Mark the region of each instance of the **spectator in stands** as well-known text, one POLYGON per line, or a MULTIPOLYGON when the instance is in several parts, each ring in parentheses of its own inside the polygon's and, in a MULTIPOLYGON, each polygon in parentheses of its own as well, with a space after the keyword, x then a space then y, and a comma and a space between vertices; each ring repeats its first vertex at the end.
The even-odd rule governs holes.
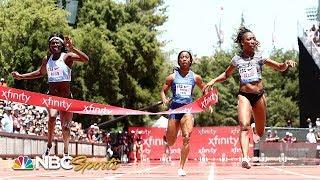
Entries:
POLYGON ((106 147, 107 151, 107 157, 110 158, 114 155, 113 154, 112 148, 110 142, 110 133, 103 133, 105 134, 104 137, 104 144, 105 142, 107 149, 106 147))
POLYGON ((290 142, 290 135, 289 137, 290 133, 291 132, 286 132, 285 136, 281 139, 283 143, 284 142, 285 143, 290 142))
POLYGON ((292 60, 287 60, 282 63, 280 63, 262 55, 262 53, 258 51, 259 42, 251 31, 245 27, 241 27, 236 37, 235 41, 238 45, 240 52, 232 58, 231 63, 222 74, 207 83, 206 88, 210 87, 216 83, 226 81, 233 73, 237 68, 239 75, 240 89, 237 97, 238 99, 238 114, 240 126, 240 141, 242 153, 242 167, 247 169, 251 168, 249 154, 249 146, 250 122, 253 115, 255 123, 255 130, 254 134, 260 137, 264 135, 266 120, 266 99, 264 93, 265 92, 262 79, 262 69, 263 65, 267 65, 273 69, 281 72, 285 71, 290 67, 295 67, 297 63, 292 60))
POLYGON ((267 142, 278 142, 279 140, 279 138, 277 134, 277 131, 268 130, 267 132, 267 136, 265 140, 267 142))
POLYGON ((313 24, 312 28, 310 30, 306 30, 306 34, 308 42, 313 42, 314 37, 317 30, 316 31, 316 26, 313 24))
POLYGON ((13 108, 13 112, 12 116, 13 122, 13 132, 16 133, 20 133, 21 125, 22 127, 21 122, 22 124, 21 120, 22 122, 21 116, 19 112, 19 109, 17 105, 14 105, 13 108))
MULTIPOLYGON (((48 40, 49 50, 49 54, 43 58, 41 66, 36 70, 32 72, 23 74, 16 72, 12 72, 13 77, 18 80, 27 79, 33 79, 43 77, 46 73, 48 76, 49 86, 49 90, 48 94, 53 96, 57 96, 67 98, 72 98, 71 87, 71 74, 72 66, 75 61, 87 62, 89 59, 87 55, 81 51, 74 47, 73 43, 70 37, 65 37, 61 34, 52 34, 48 40)), ((52 141, 55 125, 56 118, 59 113, 60 115, 62 126, 64 144, 64 148, 63 152, 65 156, 69 156, 68 147, 69 149, 70 131, 70 124, 72 120, 73 114, 70 112, 52 109, 49 109, 48 138, 47 147, 43 155, 44 156, 48 156, 50 152, 52 145, 52 141)))
POLYGON ((87 137, 90 143, 93 143, 94 142, 92 138, 93 137, 95 128, 94 125, 91 125, 89 129, 88 128, 87 137))
POLYGON ((317 141, 316 135, 313 130, 314 129, 309 129, 309 131, 306 136, 306 139, 308 143, 316 143, 317 141))
POLYGON ((6 81, 5 83, 5 79, 3 78, 1 78, 0 81, 0 86, 4 87, 8 87, 6 81))
POLYGON ((7 106, 5 107, 4 108, 4 112, 3 116, 1 120, 1 125, 2 129, 4 132, 13 133, 13 123, 12 112, 12 108, 8 106, 7 106))
POLYGON ((120 143, 121 145, 120 144, 121 148, 121 161, 126 163, 127 161, 128 163, 128 160, 130 148, 129 135, 127 131, 123 131, 125 132, 122 135, 122 143, 120 143))
POLYGON ((293 137, 293 133, 290 132, 289 136, 290 138, 290 142, 293 143, 297 141, 297 139, 294 135, 293 137))
POLYGON ((317 142, 320 142, 320 133, 319 129, 316 133, 316 138, 317 142))
POLYGON ((306 118, 308 119, 306 120, 308 124, 309 129, 311 129, 313 125, 312 126, 312 122, 310 118, 306 118))
POLYGON ((143 142, 144 142, 142 138, 142 132, 140 131, 139 130, 134 140, 133 153, 134 159, 134 163, 136 163, 138 159, 137 158, 138 153, 140 155, 140 159, 142 162, 143 156, 143 142))
POLYGON ((315 124, 316 124, 316 128, 319 132, 320 130, 320 118, 317 118, 315 124))
POLYGON ((317 29, 315 32, 313 39, 314 43, 318 46, 320 46, 320 29, 317 29))

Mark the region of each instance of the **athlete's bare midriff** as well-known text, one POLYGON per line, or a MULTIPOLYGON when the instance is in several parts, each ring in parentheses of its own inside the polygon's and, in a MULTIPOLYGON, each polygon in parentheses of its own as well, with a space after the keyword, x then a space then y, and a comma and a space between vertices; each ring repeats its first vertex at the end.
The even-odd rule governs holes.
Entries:
POLYGON ((55 96, 63 97, 68 98, 71 96, 70 86, 70 82, 66 81, 64 82, 50 82, 49 85, 49 94, 55 96))
POLYGON ((259 81, 244 84, 240 84, 240 91, 243 92, 250 93, 259 94, 263 89, 263 85, 261 80, 259 81))

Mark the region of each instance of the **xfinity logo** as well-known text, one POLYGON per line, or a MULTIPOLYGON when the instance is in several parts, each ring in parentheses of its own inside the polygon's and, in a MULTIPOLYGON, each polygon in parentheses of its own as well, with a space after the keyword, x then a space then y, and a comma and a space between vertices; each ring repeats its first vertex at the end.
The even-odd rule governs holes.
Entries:
POLYGON ((218 98, 218 95, 212 92, 211 93, 209 97, 205 96, 202 102, 201 103, 201 108, 205 109, 206 108, 214 102, 217 102, 218 98))
POLYGON ((29 102, 31 96, 26 95, 24 92, 20 93, 13 92, 10 90, 6 91, 2 91, 2 95, 6 100, 13 101, 17 101, 22 102, 26 104, 29 102))
POLYGON ((216 145, 221 145, 230 144, 234 146, 237 146, 238 141, 239 141, 237 137, 231 137, 233 136, 225 137, 220 137, 216 135, 212 138, 209 138, 209 142, 208 144, 213 146, 216 147, 216 145))
POLYGON ((68 102, 64 100, 62 101, 56 100, 51 97, 47 98, 43 98, 42 101, 42 105, 43 103, 46 107, 53 106, 57 107, 62 108, 67 111, 68 111, 72 104, 73 103, 68 103, 68 102))
POLYGON ((112 110, 108 110, 106 107, 102 108, 94 107, 94 104, 91 104, 88 106, 83 107, 86 108, 82 111, 89 113, 97 113, 101 115, 110 115, 112 112, 112 110))

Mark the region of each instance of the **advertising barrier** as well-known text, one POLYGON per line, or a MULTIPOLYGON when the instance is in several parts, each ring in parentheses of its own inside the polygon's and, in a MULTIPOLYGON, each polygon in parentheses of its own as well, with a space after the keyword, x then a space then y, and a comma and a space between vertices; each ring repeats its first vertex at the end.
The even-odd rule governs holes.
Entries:
MULTIPOLYGON (((239 133, 240 129, 238 126, 234 126, 230 127, 225 126, 223 127, 194 127, 190 140, 190 148, 189 159, 199 160, 201 158, 208 159, 208 160, 225 162, 228 161, 238 161, 242 157, 241 152, 239 141, 239 133)), ((143 142, 143 153, 145 158, 154 159, 160 159, 164 153, 164 142, 163 137, 165 134, 165 128, 143 127, 130 127, 129 130, 140 131, 143 142)), ((177 139, 175 144, 170 148, 171 152, 171 159, 179 159, 182 145, 181 131, 180 131, 177 139)), ((250 148, 250 157, 253 153, 252 143, 249 148, 250 148)))

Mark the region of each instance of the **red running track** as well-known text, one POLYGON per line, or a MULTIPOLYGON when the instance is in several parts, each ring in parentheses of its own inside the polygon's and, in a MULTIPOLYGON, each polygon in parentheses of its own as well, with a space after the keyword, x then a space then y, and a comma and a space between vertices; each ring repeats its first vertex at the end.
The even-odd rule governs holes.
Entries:
POLYGON ((178 160, 171 163, 152 162, 150 163, 123 164, 116 170, 88 170, 83 173, 72 170, 46 170, 42 169, 36 170, 14 170, 11 168, 12 160, 2 160, 0 163, 0 180, 5 179, 30 179, 34 180, 41 179, 89 179, 105 179, 109 180, 118 179, 125 179, 129 180, 138 179, 150 179, 154 180, 159 179, 175 179, 192 180, 190 179, 199 180, 203 179, 228 180, 243 180, 247 179, 270 180, 270 179, 275 180, 279 179, 283 180, 288 179, 293 180, 320 179, 320 166, 315 165, 313 166, 281 166, 270 165, 254 166, 250 169, 245 169, 241 168, 239 163, 235 163, 217 164, 209 162, 207 163, 192 161, 187 162, 185 169, 187 173, 186 177, 177 177, 178 160))

